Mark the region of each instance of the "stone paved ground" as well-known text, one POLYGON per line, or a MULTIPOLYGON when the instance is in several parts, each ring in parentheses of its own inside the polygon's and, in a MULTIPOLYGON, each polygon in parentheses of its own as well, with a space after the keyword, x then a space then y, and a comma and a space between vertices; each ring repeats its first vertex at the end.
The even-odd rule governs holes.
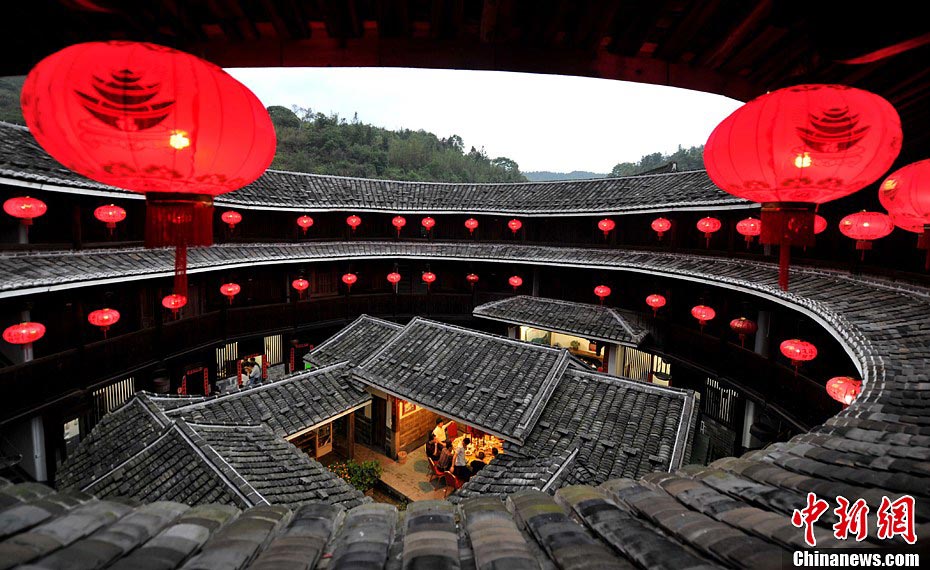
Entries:
POLYGON ((445 498, 448 488, 443 482, 429 482, 429 468, 425 454, 425 447, 421 446, 409 454, 406 460, 402 463, 392 460, 384 454, 362 445, 356 445, 355 449, 356 461, 377 460, 384 469, 381 479, 383 483, 405 496, 412 501, 416 501, 445 498))

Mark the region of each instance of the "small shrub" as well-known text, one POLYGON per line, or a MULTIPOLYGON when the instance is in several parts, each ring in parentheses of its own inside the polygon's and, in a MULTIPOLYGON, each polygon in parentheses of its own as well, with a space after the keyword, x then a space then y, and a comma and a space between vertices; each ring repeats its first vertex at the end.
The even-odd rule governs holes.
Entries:
POLYGON ((332 464, 329 469, 352 485, 357 489, 364 492, 372 488, 380 478, 383 471, 382 466, 375 460, 364 461, 360 463, 353 460, 349 460, 345 462, 332 464))

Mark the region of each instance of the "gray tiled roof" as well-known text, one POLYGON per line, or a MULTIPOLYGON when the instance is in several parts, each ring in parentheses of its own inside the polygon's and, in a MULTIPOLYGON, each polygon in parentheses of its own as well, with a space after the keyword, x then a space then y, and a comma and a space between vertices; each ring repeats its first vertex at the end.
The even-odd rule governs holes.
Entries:
POLYGON ((622 477, 635 478, 654 471, 669 471, 682 466, 688 436, 697 413, 695 396, 693 392, 571 369, 566 371, 533 431, 527 437, 525 443, 517 452, 532 457, 578 450, 564 477, 566 484, 598 484, 610 479, 622 477))
POLYGON ((545 491, 559 488, 567 470, 573 462, 578 449, 566 449, 551 456, 524 456, 511 453, 502 453, 492 461, 449 497, 450 501, 458 503, 467 498, 481 496, 490 496, 503 497, 522 490, 536 490, 545 491))
POLYGON ((178 398, 172 397, 149 397, 158 406, 166 405, 166 415, 170 418, 180 417, 190 422, 198 423, 240 425, 264 423, 279 436, 289 436, 319 425, 361 406, 370 401, 371 395, 351 376, 350 367, 346 362, 310 371, 297 373, 281 380, 253 388, 240 389, 230 393, 206 398, 195 399, 192 403, 179 407, 173 405, 178 398))
POLYGON ((636 346, 650 333, 639 315, 605 306, 521 295, 485 303, 474 308, 473 314, 481 318, 518 325, 526 325, 552 331, 580 336, 589 340, 606 341, 627 345, 636 346))
POLYGON ((531 431, 568 364, 569 352, 419 318, 414 319, 376 352, 353 370, 357 378, 367 384, 515 442, 521 442, 531 431))
POLYGON ((139 393, 122 407, 106 416, 60 468, 58 482, 59 488, 92 493, 101 497, 130 497, 139 501, 171 500, 191 505, 215 503, 245 507, 270 503, 292 505, 309 500, 339 504, 349 507, 359 504, 367 499, 343 480, 287 442, 265 425, 204 425, 168 417, 143 393, 139 393))
MULTIPOLYGON (((567 212, 599 214, 721 207, 753 207, 751 203, 727 194, 714 185, 704 171, 679 172, 622 178, 509 184, 456 184, 362 179, 268 170, 257 181, 242 189, 216 198, 217 205, 251 208, 309 211, 345 210, 362 211, 445 213, 449 212, 530 215, 563 214, 567 212)), ((66 169, 42 150, 24 127, 0 122, 0 181, 9 184, 40 184, 53 191, 58 187, 77 191, 103 193, 137 199, 142 196, 89 180, 66 169)))
POLYGON ((357 365, 367 358, 373 351, 382 346, 396 333, 403 328, 401 325, 363 314, 330 338, 318 345, 304 357, 304 361, 317 366, 324 366, 345 361, 357 365))

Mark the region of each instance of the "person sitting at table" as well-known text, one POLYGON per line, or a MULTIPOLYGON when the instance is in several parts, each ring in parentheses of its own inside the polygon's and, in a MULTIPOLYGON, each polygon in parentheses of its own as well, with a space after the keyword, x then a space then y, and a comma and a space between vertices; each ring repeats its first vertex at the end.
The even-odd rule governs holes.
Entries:
POLYGON ((476 458, 469 463, 469 467, 472 475, 476 474, 482 469, 486 466, 485 459, 485 454, 483 451, 479 451, 476 458))
POLYGON ((466 459, 466 449, 471 443, 470 438, 465 437, 460 445, 455 450, 453 469, 452 471, 455 476, 464 482, 467 482, 470 478, 472 473, 468 466, 466 459))
POLYGON ((441 453, 442 447, 442 442, 437 441, 435 433, 430 433, 428 437, 428 441, 426 444, 426 454, 428 458, 435 462, 439 459, 441 453))
POLYGON ((448 471, 452 466, 454 453, 452 441, 446 441, 445 445, 440 454, 438 464, 439 469, 443 471, 448 471))
POLYGON ((443 444, 447 441, 447 436, 444 424, 442 418, 436 418, 436 425, 432 433, 435 437, 439 444, 443 444))

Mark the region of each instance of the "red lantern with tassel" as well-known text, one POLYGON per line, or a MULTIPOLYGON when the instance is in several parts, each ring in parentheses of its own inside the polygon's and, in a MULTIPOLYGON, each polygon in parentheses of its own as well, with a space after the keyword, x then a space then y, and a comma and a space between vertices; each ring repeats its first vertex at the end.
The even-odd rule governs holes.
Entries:
POLYGON ((162 300, 162 305, 167 309, 171 310, 174 316, 177 316, 178 312, 186 305, 188 300, 186 296, 177 294, 172 294, 165 296, 162 300))
POLYGON ((712 217, 706 217, 699 220, 696 225, 697 229, 703 233, 706 241, 706 247, 709 247, 710 240, 713 234, 721 229, 722 225, 719 219, 712 217))
POLYGON ((665 218, 660 217, 655 219, 651 222, 651 228, 657 233, 657 237, 660 241, 663 237, 665 232, 669 231, 672 225, 671 221, 665 218))
POLYGON ((858 396, 861 392, 862 382, 851 377, 835 377, 828 380, 825 387, 827 392, 830 397, 846 406, 850 405, 858 396))
POLYGON ((891 216, 896 226, 907 231, 918 234, 917 248, 926 250, 925 263, 925 270, 930 270, 930 159, 912 163, 894 172, 885 179, 879 189, 879 201, 891 216))
POLYGON ((220 285, 220 293, 227 297, 230 305, 231 305, 235 296, 241 292, 241 287, 239 284, 232 282, 220 285))
POLYGON ((519 287, 524 283, 521 277, 514 275, 516 276, 511 276, 508 280, 508 282, 511 286, 515 293, 519 287))
POLYGON ((213 197, 245 186, 259 177, 271 163, 275 149, 275 131, 266 109, 251 91, 220 68, 187 53, 148 43, 116 41, 75 44, 44 58, 28 73, 21 95, 23 115, 34 139, 52 156, 69 169, 102 183, 147 195, 145 247, 176 247, 174 295, 186 297, 186 247, 212 245, 213 197))
POLYGON ((608 218, 600 220, 597 224, 597 227, 602 231, 605 239, 607 239, 610 232, 615 229, 616 223, 612 220, 608 218))
POLYGON ((296 222, 298 226, 302 229, 303 235, 306 236, 309 228, 313 226, 314 222, 313 218, 307 215, 304 215, 297 218, 296 222))
POLYGON ((431 217, 424 217, 421 221, 421 225, 428 231, 426 232, 430 232, 436 224, 436 220, 431 217))
POLYGON ((741 317, 734 319, 730 322, 730 329, 737 333, 741 343, 741 347, 745 347, 745 340, 748 335, 754 335, 758 330, 758 325, 753 321, 745 317, 741 317))
POLYGON ((603 304, 604 299, 611 294, 611 289, 607 286, 603 285, 599 285, 594 288, 594 293, 599 299, 601 304, 603 304))
POLYGON ((397 291, 397 286, 401 279, 401 275, 397 272, 391 272, 386 277, 387 281, 392 284, 395 294, 397 291))
POLYGON ((654 312, 654 316, 657 316, 657 311, 662 307, 666 305, 666 299, 664 296, 657 294, 652 294, 646 297, 646 304, 652 308, 654 312))
POLYGON ((2 334, 4 340, 10 344, 23 345, 30 344, 42 338, 46 332, 46 328, 43 324, 35 322, 24 322, 7 327, 2 334))
POLYGON ((900 151, 902 135, 899 117, 891 104, 880 96, 861 90, 839 85, 799 85, 765 94, 743 105, 716 127, 705 144, 704 161, 708 175, 715 184, 728 193, 763 205, 761 243, 780 245, 779 286, 787 291, 791 245, 813 246, 814 209, 816 205, 846 196, 872 183, 890 167, 900 151))
POLYGON ((468 218, 464 223, 465 227, 469 230, 469 234, 473 236, 474 230, 478 228, 479 224, 477 220, 473 218, 468 218))
POLYGON ((470 285, 473 291, 475 286, 479 280, 479 276, 478 275, 473 273, 470 273, 466 275, 466 280, 470 285))
POLYGON ((883 213, 863 211, 845 216, 840 222, 839 226, 841 233, 850 238, 856 240, 856 249, 861 251, 861 259, 864 260, 865 250, 872 250, 872 240, 883 238, 890 234, 895 227, 891 216, 883 213))
POLYGON ((4 212, 13 217, 18 218, 23 226, 29 226, 33 224, 32 220, 45 214, 47 210, 47 205, 40 200, 27 196, 11 198, 5 201, 3 206, 4 212))
POLYGON ((800 365, 805 362, 813 360, 817 356, 818 352, 816 346, 809 342, 797 339, 790 339, 780 343, 780 350, 782 354, 790 360, 795 369, 795 375, 797 375, 800 365))
POLYGON ((236 225, 240 223, 243 219, 241 214, 232 210, 222 212, 221 216, 221 220, 229 226, 229 230, 233 231, 236 225))
POLYGON ((814 219, 814 234, 818 235, 824 232, 828 228, 828 223, 826 219, 822 216, 818 214, 815 214, 814 219))
POLYGON ((305 291, 309 289, 310 284, 308 280, 301 278, 292 281, 292 287, 298 291, 299 297, 301 300, 304 299, 305 291))
POLYGON ((406 224, 406 219, 402 216, 397 215, 393 218, 391 223, 396 229, 397 235, 399 239, 400 233, 402 229, 406 224))
POLYGON ((105 224, 109 234, 112 236, 116 227, 116 224, 126 219, 127 215, 126 211, 121 207, 111 204, 98 207, 94 211, 94 217, 105 224))
POLYGON ((736 225, 736 229, 739 234, 744 236, 747 250, 752 242, 754 237, 761 235, 761 220, 750 217, 739 221, 736 225))
POLYGON ((357 282, 357 275, 350 273, 346 273, 341 278, 342 282, 347 286, 348 292, 351 292, 351 286, 357 282))
POLYGON ((100 328, 103 334, 104 338, 106 338, 108 329, 120 320, 120 313, 113 309, 105 308, 93 311, 87 317, 90 324, 100 328))
POLYGON ((429 291, 431 284, 436 281, 437 277, 434 273, 430 272, 424 272, 421 276, 422 282, 426 283, 428 291, 429 291))
POLYGON ((701 329, 702 331, 707 322, 715 318, 716 314, 715 310, 709 306, 699 305, 692 308, 691 313, 694 318, 698 320, 701 329))
POLYGON ((511 219, 507 224, 508 228, 512 231, 514 237, 518 231, 522 228, 522 222, 518 219, 511 219))
POLYGON ((356 215, 351 215, 345 219, 347 224, 351 228, 351 232, 354 233, 361 223, 361 218, 356 215))

